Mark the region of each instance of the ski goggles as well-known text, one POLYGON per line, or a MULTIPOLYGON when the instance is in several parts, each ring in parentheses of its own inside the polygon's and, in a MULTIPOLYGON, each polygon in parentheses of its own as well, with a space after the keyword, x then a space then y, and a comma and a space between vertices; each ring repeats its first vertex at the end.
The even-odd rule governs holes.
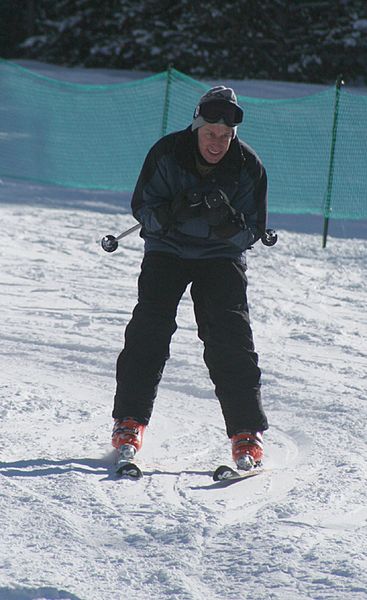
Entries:
POLYGON ((216 123, 222 119, 228 127, 234 127, 243 121, 243 110, 237 105, 226 100, 217 99, 219 100, 212 100, 198 105, 195 110, 194 115, 194 119, 200 116, 208 123, 216 123))

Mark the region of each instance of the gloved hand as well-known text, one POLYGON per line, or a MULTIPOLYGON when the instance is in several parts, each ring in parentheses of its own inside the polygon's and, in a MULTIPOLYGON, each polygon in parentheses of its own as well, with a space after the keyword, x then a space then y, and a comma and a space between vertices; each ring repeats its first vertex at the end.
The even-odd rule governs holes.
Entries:
POLYGON ((246 229, 246 221, 244 215, 241 213, 237 213, 235 209, 231 206, 229 199, 223 190, 219 189, 204 196, 202 213, 208 223, 212 228, 214 235, 220 238, 227 238, 231 237, 240 231, 246 229))
POLYGON ((247 229, 247 227, 244 215, 242 214, 236 214, 232 221, 224 221, 220 224, 211 228, 216 237, 225 239, 236 235, 239 231, 247 229))
POLYGON ((193 218, 201 216, 202 203, 203 197, 201 192, 185 191, 175 197, 170 205, 166 203, 156 207, 152 211, 156 221, 159 225, 160 233, 165 235, 169 229, 177 223, 184 223, 193 218))
POLYGON ((202 207, 203 197, 201 192, 193 191, 188 190, 178 195, 173 201, 171 205, 172 222, 184 223, 187 221, 200 216, 202 207))
POLYGON ((236 215, 236 211, 230 204, 230 202, 226 194, 220 189, 218 189, 204 196, 203 203, 203 209, 202 213, 210 226, 215 227, 225 223, 231 222, 236 215))

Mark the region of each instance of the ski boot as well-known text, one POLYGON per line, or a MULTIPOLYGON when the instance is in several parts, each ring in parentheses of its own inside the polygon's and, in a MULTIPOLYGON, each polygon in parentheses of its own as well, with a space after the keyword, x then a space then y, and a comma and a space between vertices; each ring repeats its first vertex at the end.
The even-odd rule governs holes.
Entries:
POLYGON ((236 464, 238 469, 248 471, 261 466, 264 453, 263 448, 263 437, 262 432, 240 432, 231 437, 232 447, 232 455, 233 459, 236 464))
POLYGON ((146 426, 129 417, 122 420, 115 420, 112 435, 112 446, 118 450, 118 457, 117 462, 132 461, 137 451, 141 450, 143 437, 146 426))

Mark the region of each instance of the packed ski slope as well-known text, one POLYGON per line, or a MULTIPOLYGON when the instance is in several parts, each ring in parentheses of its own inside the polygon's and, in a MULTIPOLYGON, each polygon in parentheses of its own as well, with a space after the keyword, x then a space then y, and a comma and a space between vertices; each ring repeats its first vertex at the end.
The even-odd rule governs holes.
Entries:
POLYGON ((108 256, 98 245, 105 233, 117 234, 135 223, 129 212, 129 196, 37 186, 3 180, 0 184, 1 238, 0 251, 1 293, 0 402, 0 600, 168 600, 363 600, 367 597, 366 552, 366 343, 367 240, 363 232, 352 238, 333 236, 323 251, 320 233, 293 231, 284 217, 278 217, 279 244, 270 249, 258 244, 248 255, 249 300, 256 345, 261 358, 264 403, 271 425, 266 437, 266 473, 223 489, 212 483, 211 473, 218 464, 230 461, 230 449, 219 408, 202 360, 202 345, 197 338, 189 293, 184 296, 178 315, 178 326, 140 461, 146 476, 139 482, 115 481, 110 443, 115 361, 123 342, 123 332, 136 301, 136 286, 143 249, 138 233, 123 239, 117 252, 108 256))

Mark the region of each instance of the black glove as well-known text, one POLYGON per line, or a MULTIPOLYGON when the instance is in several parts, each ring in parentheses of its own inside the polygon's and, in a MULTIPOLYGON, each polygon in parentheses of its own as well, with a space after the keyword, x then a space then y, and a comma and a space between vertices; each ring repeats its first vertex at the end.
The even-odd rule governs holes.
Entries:
POLYGON ((203 197, 201 192, 193 191, 187 191, 178 195, 173 201, 171 205, 172 222, 184 223, 187 221, 200 216, 201 212, 203 197))
POLYGON ((246 223, 244 215, 241 213, 237 213, 235 209, 231 206, 230 202, 226 194, 220 189, 210 193, 204 197, 202 214, 206 219, 208 223, 212 228, 213 233, 218 237, 223 238, 231 237, 240 231, 246 229, 246 223))
POLYGON ((236 215, 236 212, 230 204, 228 197, 222 190, 219 189, 204 196, 202 213, 210 226, 215 227, 225 223, 231 222, 236 215))

